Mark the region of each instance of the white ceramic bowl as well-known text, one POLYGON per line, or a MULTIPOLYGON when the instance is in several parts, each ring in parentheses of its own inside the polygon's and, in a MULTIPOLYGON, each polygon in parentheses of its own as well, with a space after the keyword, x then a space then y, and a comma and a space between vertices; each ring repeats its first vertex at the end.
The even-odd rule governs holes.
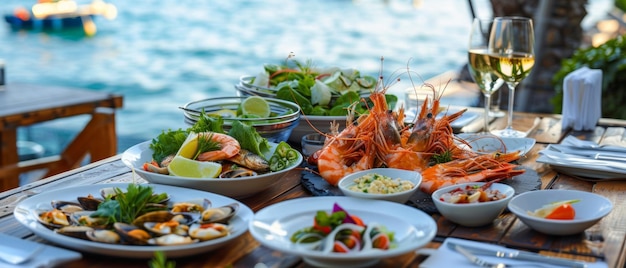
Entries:
MULTIPOLYGON (((251 195, 262 191, 272 186, 274 182, 278 181, 288 172, 299 166, 303 158, 298 151, 298 160, 291 166, 283 170, 255 176, 225 179, 207 179, 189 178, 166 175, 144 171, 142 167, 143 164, 152 160, 153 150, 149 148, 151 141, 147 141, 131 147, 122 154, 122 160, 125 165, 134 170, 141 177, 149 182, 153 183, 177 186, 202 190, 231 197, 242 197, 251 195)), ((265 156, 269 159, 278 144, 270 142, 271 148, 271 152, 265 156)))
POLYGON ((392 168, 376 168, 373 169, 356 172, 346 176, 339 181, 338 186, 344 195, 354 197, 368 199, 384 200, 402 203, 407 202, 412 195, 417 191, 422 179, 422 175, 418 172, 392 168), (386 194, 375 194, 356 191, 348 189, 352 186, 355 185, 354 180, 358 178, 371 173, 374 173, 386 176, 394 179, 398 178, 412 182, 415 186, 409 190, 396 193, 386 194))
MULTIPOLYGON (((295 103, 283 100, 272 98, 264 98, 269 104, 272 115, 267 118, 224 118, 223 130, 228 131, 233 121, 238 121, 253 126, 258 133, 269 141, 278 143, 282 141, 287 141, 294 129, 300 122, 300 107, 295 103)), ((184 122, 191 126, 194 125, 197 121, 201 111, 204 110, 207 114, 225 109, 235 111, 237 110, 241 102, 248 97, 217 97, 194 101, 187 103, 183 106, 184 122)))
POLYGON ((598 222, 611 211, 613 206, 610 200, 600 195, 588 192, 575 190, 538 190, 523 193, 516 196, 509 202, 508 209, 518 217, 525 224, 536 231, 551 235, 570 235, 580 233, 598 222), (540 208, 550 203, 569 200, 578 198, 580 201, 572 205, 576 213, 574 220, 552 220, 528 215, 528 213, 540 208))
POLYGON ((484 182, 477 182, 475 183, 467 183, 449 186, 438 189, 432 195, 432 199, 440 214, 444 216, 448 220, 463 226, 474 227, 487 225, 492 223, 502 212, 505 209, 515 193, 515 189, 508 185, 500 183, 493 183, 489 189, 497 190, 507 196, 502 199, 494 201, 475 203, 466 203, 456 204, 445 202, 440 199, 441 195, 449 192, 457 188, 461 188, 463 189, 468 185, 474 185, 481 186, 485 184, 484 182))

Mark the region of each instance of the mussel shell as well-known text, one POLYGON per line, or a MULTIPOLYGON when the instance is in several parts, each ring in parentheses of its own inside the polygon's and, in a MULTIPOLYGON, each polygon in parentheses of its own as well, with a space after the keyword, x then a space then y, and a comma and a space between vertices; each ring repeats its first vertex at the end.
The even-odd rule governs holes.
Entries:
POLYGON ((122 240, 126 243, 136 245, 143 245, 147 244, 149 239, 151 239, 151 235, 144 230, 136 226, 129 224, 118 222, 114 224, 114 229, 120 236, 122 240))
POLYGON ((172 205, 170 211, 174 213, 185 212, 195 212, 200 213, 206 209, 211 208, 212 204, 210 200, 205 198, 201 198, 203 199, 191 200, 183 202, 177 202, 172 205))
POLYGON ((168 245, 178 245, 194 243, 198 242, 199 241, 188 236, 183 236, 175 234, 167 234, 167 235, 156 237, 148 240, 148 244, 155 245, 167 246, 168 245))
POLYGON ((224 206, 206 209, 202 214, 199 220, 200 223, 220 223, 227 224, 231 218, 235 216, 239 208, 239 203, 232 203, 224 206))
POLYGON ((103 218, 91 217, 91 214, 95 212, 93 211, 79 211, 69 214, 69 219, 70 217, 71 224, 76 225, 87 226, 95 228, 106 228, 108 224, 108 220, 107 218, 103 218))
POLYGON ((103 229, 95 229, 88 231, 85 233, 88 239, 92 241, 105 243, 112 244, 119 244, 121 240, 121 236, 116 232, 111 230, 103 229))
POLYGON ((259 174, 258 173, 252 170, 243 168, 236 168, 238 169, 234 169, 221 173, 218 178, 238 178, 245 177, 256 176, 259 174))
POLYGON ((76 238, 84 239, 88 239, 87 235, 85 234, 89 231, 94 230, 94 228, 86 226, 78 226, 73 225, 69 226, 66 226, 55 230, 56 233, 76 238))
POLYGON ((95 211, 97 210, 99 205, 103 202, 103 199, 97 198, 91 195, 89 195, 85 197, 77 197, 77 199, 81 206, 84 210, 95 211))
POLYGON ((229 227, 227 225, 219 223, 205 224, 201 224, 197 223, 190 226, 189 231, 189 236, 195 239, 199 239, 201 241, 205 241, 214 239, 226 236, 230 233, 229 227))
POLYGON ((61 212, 63 211, 56 209, 45 211, 41 212, 36 215, 39 222, 46 227, 52 230, 58 229, 67 226, 71 225, 71 220, 67 213, 61 212), (48 220, 47 216, 53 217, 55 219, 48 220))
POLYGON ((137 227, 143 227, 145 222, 165 222, 171 220, 175 215, 175 214, 168 211, 163 210, 159 211, 154 211, 146 213, 136 218, 135 219, 131 224, 137 227))
POLYGON ((60 210, 66 213, 72 213, 78 211, 83 211, 84 209, 80 203, 67 201, 57 200, 53 200, 55 201, 51 201, 51 206, 56 209, 60 210))

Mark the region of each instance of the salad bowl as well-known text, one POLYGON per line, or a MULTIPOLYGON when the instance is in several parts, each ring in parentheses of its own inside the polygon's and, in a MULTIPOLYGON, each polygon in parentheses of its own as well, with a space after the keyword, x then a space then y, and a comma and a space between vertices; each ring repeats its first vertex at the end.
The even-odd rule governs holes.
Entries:
POLYGON ((611 212, 613 206, 610 200, 600 195, 589 192, 574 190, 539 190, 522 193, 512 198, 508 205, 508 209, 513 213, 525 224, 532 229, 539 232, 551 235, 571 235, 580 233, 594 225, 611 212), (572 220, 549 219, 535 216, 528 214, 551 203, 566 201, 567 200, 577 200, 577 202, 571 204, 576 213, 572 220))
MULTIPOLYGON (((152 160, 153 151, 150 147, 151 141, 146 141, 128 148, 122 155, 122 162, 142 178, 152 183, 162 184, 202 190, 230 197, 245 197, 265 190, 270 187, 287 173, 299 166, 303 158, 301 154, 296 151, 298 155, 298 159, 288 167, 282 170, 253 176, 223 179, 211 178, 202 179, 181 177, 150 172, 143 170, 142 165, 152 160)), ((265 156, 268 160, 272 155, 278 144, 270 142, 271 150, 265 156)))
POLYGON ((233 115, 238 110, 239 106, 247 97, 216 97, 188 102, 182 108, 184 115, 184 121, 190 126, 194 125, 203 111, 207 114, 221 114, 224 121, 223 129, 227 132, 234 121, 239 121, 245 124, 253 126, 258 133, 269 141, 274 142, 287 141, 293 130, 300 124, 300 107, 292 102, 271 98, 263 98, 269 103, 271 115, 266 118, 248 118, 234 117, 233 115), (225 110, 228 114, 223 115, 225 110))
POLYGON ((250 234, 263 245, 272 249, 295 255, 301 256, 305 262, 313 266, 328 267, 362 267, 375 265, 380 259, 393 257, 412 252, 430 242, 436 234, 437 226, 433 219, 428 215, 420 210, 398 203, 380 200, 360 199, 342 196, 326 196, 324 197, 308 197, 293 199, 274 204, 257 211, 249 226, 250 234), (384 226, 390 231, 394 232, 394 241, 396 241, 396 247, 385 250, 372 249, 365 251, 343 253, 333 252, 325 252, 307 247, 297 246, 289 239, 295 232, 312 224, 313 219, 318 211, 331 211, 335 204, 341 206, 345 211, 362 219, 365 224, 379 224, 384 226))

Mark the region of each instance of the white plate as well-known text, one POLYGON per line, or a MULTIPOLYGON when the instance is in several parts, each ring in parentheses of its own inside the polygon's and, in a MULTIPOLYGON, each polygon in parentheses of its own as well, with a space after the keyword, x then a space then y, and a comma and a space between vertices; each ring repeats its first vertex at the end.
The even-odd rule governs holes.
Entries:
POLYGON ((498 137, 494 135, 477 133, 462 133, 455 136, 468 142, 472 150, 478 153, 488 153, 500 151, 506 153, 519 151, 521 155, 525 155, 535 144, 537 140, 530 138, 516 138, 498 137))
MULTIPOLYGON (((242 197, 263 191, 271 186, 288 172, 293 169, 299 166, 302 160, 302 155, 298 152, 299 158, 293 165, 283 170, 255 176, 225 179, 203 179, 180 177, 161 174, 145 171, 142 169, 142 165, 152 160, 153 150, 149 148, 151 141, 147 141, 128 148, 122 155, 122 162, 127 166, 135 171, 139 176, 152 183, 162 184, 190 188, 206 191, 231 197, 242 197)), ((270 141, 271 151, 265 156, 269 159, 278 145, 270 141)))
POLYGON ((437 227, 436 223, 430 216, 415 208, 389 201, 362 199, 350 197, 328 196, 326 197, 312 197, 293 199, 272 205, 258 211, 251 222, 249 227, 251 235, 266 247, 287 253, 302 256, 305 262, 314 266, 329 267, 359 267, 370 266, 378 262, 382 258, 389 258, 411 252, 429 243, 435 236, 437 227), (384 251, 369 251, 361 253, 327 253, 295 247, 290 238, 293 233, 302 228, 312 225, 313 219, 317 211, 322 210, 330 212, 333 208, 334 202, 342 207, 349 213, 361 217, 365 223, 376 222, 382 224, 395 233, 394 239, 398 242, 398 247, 384 251))
POLYGON ((573 163, 563 160, 558 160, 550 158, 544 155, 539 155, 541 156, 535 161, 541 163, 549 164, 551 168, 561 173, 588 178, 604 180, 618 179, 622 179, 626 178, 626 170, 612 168, 609 166, 603 166, 584 164, 577 163, 573 163))
POLYGON ((240 208, 236 215, 230 222, 231 234, 225 237, 197 243, 172 246, 142 246, 107 244, 80 239, 58 234, 42 225, 38 222, 36 213, 32 213, 37 209, 52 208, 50 204, 51 200, 62 200, 73 201, 76 197, 91 194, 95 196, 100 196, 99 191, 106 187, 118 187, 125 190, 129 184, 98 184, 84 186, 70 187, 48 192, 44 192, 21 201, 15 208, 14 215, 17 221, 42 238, 60 245, 80 251, 119 257, 136 258, 152 258, 155 251, 162 251, 170 258, 187 256, 205 252, 219 248, 232 240, 237 238, 248 230, 248 226, 254 215, 251 209, 244 204, 230 198, 211 193, 177 187, 153 184, 145 184, 152 186, 155 193, 167 193, 170 197, 172 202, 193 200, 199 198, 208 198, 214 207, 235 203, 239 203, 240 208))

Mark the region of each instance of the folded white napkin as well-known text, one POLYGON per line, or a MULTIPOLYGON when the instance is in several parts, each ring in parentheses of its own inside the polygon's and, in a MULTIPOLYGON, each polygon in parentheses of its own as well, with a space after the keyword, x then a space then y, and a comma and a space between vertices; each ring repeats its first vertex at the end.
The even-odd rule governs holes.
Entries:
POLYGON ((587 67, 582 67, 572 72, 566 76, 563 83, 562 128, 565 129, 570 127, 576 130, 593 130, 601 116, 602 75, 602 70, 596 69, 591 69, 587 67))
MULTIPOLYGON (((507 250, 507 248, 491 244, 474 241, 455 238, 447 238, 439 248, 430 252, 428 250, 422 249, 417 252, 429 254, 431 255, 423 262, 418 266, 421 268, 457 267, 477 267, 461 254, 448 247, 447 242, 453 242, 459 245, 463 245, 474 246, 491 249, 507 250)), ((496 263, 500 262, 512 265, 516 267, 538 267, 538 263, 487 256, 481 255, 476 255, 485 260, 496 263)), ((593 263, 586 263, 588 268, 603 268, 608 267, 607 263, 602 261, 598 261, 593 263)), ((562 267, 543 263, 539 263, 540 267, 553 268, 562 267)))
MULTIPOLYGON (((45 248, 37 255, 27 262, 17 265, 10 264, 0 260, 0 267, 5 268, 31 268, 54 267, 58 266, 64 263, 82 258, 81 253, 49 245, 44 245, 45 248)), ((0 233, 0 250, 7 252, 11 252, 14 254, 31 251, 43 244, 41 244, 31 241, 18 238, 13 236, 0 233)))

